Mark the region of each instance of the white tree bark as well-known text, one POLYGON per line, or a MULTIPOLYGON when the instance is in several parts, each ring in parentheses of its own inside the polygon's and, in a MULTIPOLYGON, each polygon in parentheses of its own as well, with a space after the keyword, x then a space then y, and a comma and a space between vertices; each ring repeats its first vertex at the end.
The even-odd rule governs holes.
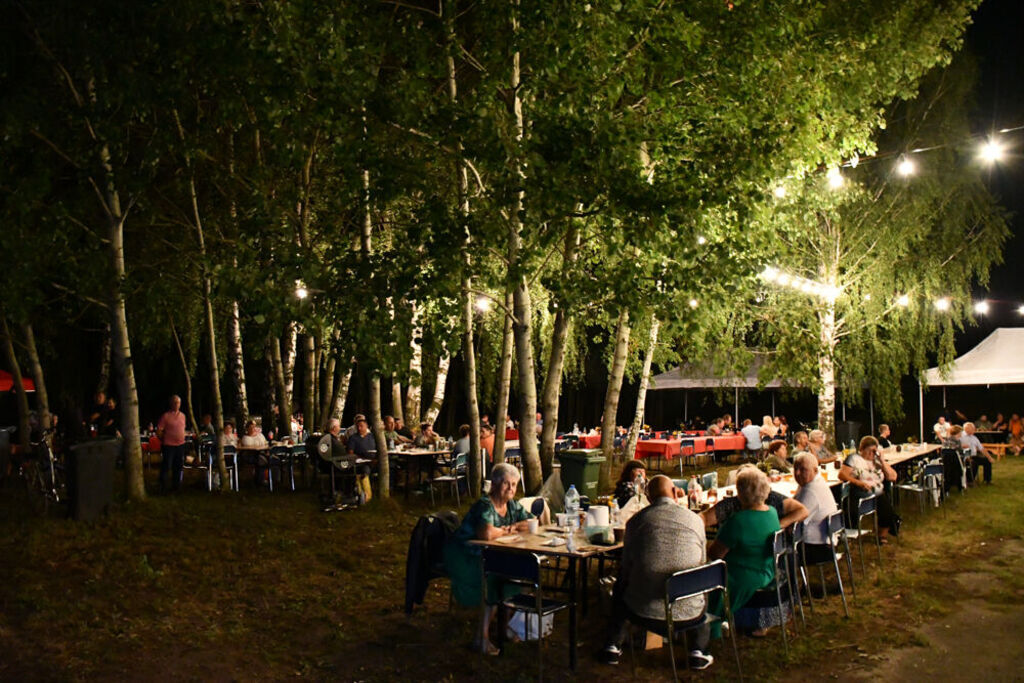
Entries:
POLYGON ((436 420, 444 401, 448 372, 450 364, 450 356, 446 350, 441 353, 438 360, 437 379, 435 386, 433 397, 423 417, 423 422, 429 423, 433 424, 436 420))
POLYGON ((36 389, 36 402, 39 415, 41 430, 47 443, 52 445, 52 435, 46 434, 46 430, 51 428, 51 415, 47 389, 42 365, 36 344, 32 324, 28 323, 23 326, 29 363, 36 389))
POLYGON ((232 300, 228 324, 228 343, 229 363, 235 395, 235 403, 237 427, 240 431, 249 419, 249 413, 242 336, 240 322, 240 310, 237 300, 232 300))
POLYGON ((505 312, 500 366, 499 371, 498 397, 494 423, 495 427, 494 462, 499 463, 504 462, 505 440, 505 420, 509 410, 509 403, 514 346, 513 325, 512 318, 510 314, 514 306, 513 296, 510 291, 505 298, 505 312))
POLYGON ((602 429, 601 448, 606 461, 610 464, 613 453, 617 413, 623 378, 628 355, 630 335, 631 331, 628 310, 623 308, 620 313, 617 323, 612 365, 610 370, 604 405, 604 411, 602 417, 602 429))
POLYGON ((421 399, 422 389, 422 346, 420 342, 423 332, 420 322, 422 313, 416 302, 412 302, 412 334, 410 340, 411 353, 409 371, 409 379, 406 389, 406 398, 404 412, 404 419, 410 429, 414 429, 421 420, 422 414, 421 399))
POLYGON ((660 323, 655 314, 652 314, 649 341, 643 365, 634 417, 623 452, 627 459, 633 457, 644 419, 646 395, 649 385, 650 376, 653 356, 656 348, 660 327, 660 323))

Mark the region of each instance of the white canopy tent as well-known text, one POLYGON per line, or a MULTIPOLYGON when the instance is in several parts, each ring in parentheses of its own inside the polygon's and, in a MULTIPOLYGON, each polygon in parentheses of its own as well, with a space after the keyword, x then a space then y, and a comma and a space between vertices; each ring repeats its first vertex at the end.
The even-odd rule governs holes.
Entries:
POLYGON ((923 390, 924 382, 931 386, 956 386, 1024 383, 1024 328, 998 328, 971 350, 955 359, 944 374, 940 368, 931 368, 923 374, 923 381, 919 381, 919 399, 920 439, 924 442, 924 421, 923 390))
MULTIPOLYGON (((738 401, 740 388, 778 389, 783 386, 798 386, 800 384, 774 379, 759 385, 759 374, 766 361, 763 353, 755 352, 753 361, 744 373, 740 373, 730 370, 719 372, 712 362, 696 363, 687 363, 652 377, 649 391, 667 390, 712 389, 734 388, 734 419, 738 424, 738 401)), ((684 419, 688 421, 688 393, 684 399, 684 419)), ((775 412, 773 392, 772 397, 772 416, 775 412)))

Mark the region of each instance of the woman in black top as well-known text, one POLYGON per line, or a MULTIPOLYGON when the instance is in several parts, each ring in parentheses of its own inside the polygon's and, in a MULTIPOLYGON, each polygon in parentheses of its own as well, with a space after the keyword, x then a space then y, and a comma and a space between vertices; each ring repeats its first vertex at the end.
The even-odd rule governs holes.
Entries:
POLYGON ((890 436, 890 430, 889 426, 885 424, 880 424, 879 429, 878 443, 883 448, 888 448, 892 445, 888 437, 890 436))
POLYGON ((624 507, 629 500, 640 493, 643 493, 646 485, 646 476, 645 467, 642 461, 636 460, 630 460, 624 467, 616 486, 614 496, 617 501, 620 508, 624 507))

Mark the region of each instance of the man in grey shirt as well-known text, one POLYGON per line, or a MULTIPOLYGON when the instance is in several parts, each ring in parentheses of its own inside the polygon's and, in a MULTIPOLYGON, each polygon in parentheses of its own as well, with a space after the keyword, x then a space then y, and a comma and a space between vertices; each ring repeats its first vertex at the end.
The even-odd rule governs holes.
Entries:
POLYGON ((801 485, 795 495, 796 499, 808 509, 808 515, 804 521, 806 543, 813 545, 822 545, 831 543, 826 530, 822 530, 823 524, 831 514, 838 512, 838 507, 827 483, 819 477, 816 456, 805 452, 797 455, 794 460, 794 479, 801 485))
MULTIPOLYGON (((617 665, 622 644, 627 637, 631 614, 634 622, 649 626, 649 630, 665 631, 665 580, 675 572, 699 566, 706 562, 706 539, 703 522, 696 514, 677 503, 681 493, 667 476, 657 475, 648 482, 647 495, 652 504, 631 518, 626 527, 620 572, 613 591, 613 612, 607 644, 601 654, 602 662, 617 665)), ((689 654, 691 668, 704 669, 711 665, 713 658, 708 651, 710 632, 705 624, 689 630, 690 643, 694 648, 689 654)), ((706 610, 706 602, 702 597, 676 602, 673 606, 673 620, 684 621, 699 618, 706 610)))
POLYGON ((978 467, 983 467, 985 484, 992 484, 992 465, 994 460, 975 434, 976 428, 973 422, 965 422, 963 426, 963 432, 960 438, 961 448, 970 455, 970 462, 974 481, 978 483, 978 467))

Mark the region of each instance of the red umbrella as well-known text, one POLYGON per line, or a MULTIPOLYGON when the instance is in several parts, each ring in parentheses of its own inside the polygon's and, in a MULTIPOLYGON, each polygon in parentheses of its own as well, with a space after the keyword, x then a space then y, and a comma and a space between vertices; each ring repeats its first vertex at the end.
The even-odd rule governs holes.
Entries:
MULTIPOLYGON (((8 392, 14 387, 13 376, 8 372, 0 369, 0 392, 8 392)), ((21 382, 26 392, 34 392, 35 390, 34 381, 30 378, 24 376, 21 382)))

